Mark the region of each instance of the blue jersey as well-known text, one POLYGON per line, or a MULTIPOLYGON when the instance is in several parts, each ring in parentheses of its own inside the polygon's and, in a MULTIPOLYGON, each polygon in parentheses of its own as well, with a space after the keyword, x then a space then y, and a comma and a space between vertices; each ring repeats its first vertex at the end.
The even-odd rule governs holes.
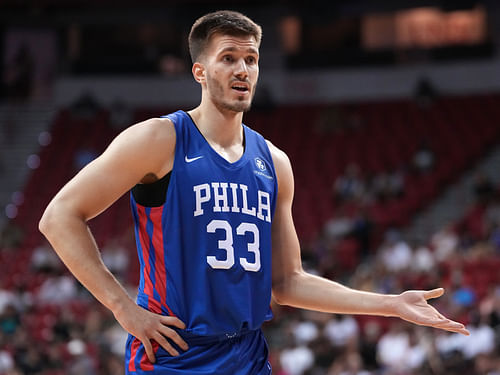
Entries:
POLYGON ((175 157, 164 204, 157 207, 146 207, 136 202, 132 194, 131 200, 141 272, 137 303, 141 306, 160 314, 176 316, 186 324, 185 333, 196 335, 230 335, 241 331, 258 329, 263 322, 272 318, 270 307, 271 293, 271 225, 277 198, 277 178, 269 149, 263 137, 243 124, 245 147, 243 156, 233 164, 223 158, 209 145, 188 114, 181 110, 166 116, 174 123, 176 135, 175 157))

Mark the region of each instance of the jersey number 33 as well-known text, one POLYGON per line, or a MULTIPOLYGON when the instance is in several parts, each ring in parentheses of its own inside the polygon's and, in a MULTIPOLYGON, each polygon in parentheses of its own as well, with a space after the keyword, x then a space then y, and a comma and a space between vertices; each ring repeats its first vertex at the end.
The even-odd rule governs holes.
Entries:
MULTIPOLYGON (((215 233, 219 230, 225 231, 225 238, 218 241, 218 247, 217 252, 222 254, 219 258, 215 256, 207 256, 207 262, 213 269, 229 269, 235 265, 235 257, 233 243, 233 229, 228 221, 224 220, 217 220, 213 219, 207 226, 207 233, 215 233), (226 252, 223 255, 221 252, 226 252), (225 255, 224 259, 221 258, 225 255)), ((261 269, 260 252, 260 247, 259 230, 256 224, 247 222, 243 222, 236 227, 236 235, 243 236, 249 232, 253 234, 253 242, 249 242, 247 245, 247 251, 254 254, 254 262, 250 261, 246 258, 239 258, 239 263, 244 270, 253 272, 257 272, 261 269)))

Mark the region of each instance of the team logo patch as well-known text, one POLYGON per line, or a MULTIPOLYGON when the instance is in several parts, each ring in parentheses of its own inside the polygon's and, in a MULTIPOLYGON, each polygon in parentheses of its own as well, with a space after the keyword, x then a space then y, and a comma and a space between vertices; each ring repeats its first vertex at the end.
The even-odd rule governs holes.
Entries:
POLYGON ((266 170, 266 166, 264 161, 263 160, 259 158, 255 158, 255 163, 257 167, 260 171, 264 171, 266 170))

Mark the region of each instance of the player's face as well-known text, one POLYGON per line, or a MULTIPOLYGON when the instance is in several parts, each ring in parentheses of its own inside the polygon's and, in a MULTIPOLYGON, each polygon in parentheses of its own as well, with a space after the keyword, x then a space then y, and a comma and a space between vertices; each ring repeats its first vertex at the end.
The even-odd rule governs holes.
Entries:
POLYGON ((207 55, 205 62, 206 76, 206 90, 212 102, 218 107, 222 109, 237 112, 249 111, 254 94, 259 72, 258 62, 259 56, 258 47, 255 40, 252 36, 244 37, 237 37, 221 34, 217 34, 212 36, 211 42, 208 48, 207 55))

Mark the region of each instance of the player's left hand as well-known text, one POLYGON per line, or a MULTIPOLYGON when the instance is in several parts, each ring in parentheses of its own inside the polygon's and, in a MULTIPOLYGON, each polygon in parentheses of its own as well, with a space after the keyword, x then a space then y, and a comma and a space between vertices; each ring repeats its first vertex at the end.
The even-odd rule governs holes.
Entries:
POLYGON ((468 336, 470 333, 463 324, 456 322, 445 317, 441 314, 432 306, 428 304, 427 300, 440 297, 445 293, 443 287, 428 291, 407 291, 395 297, 394 314, 402 319, 419 325, 428 326, 452 332, 460 333, 468 336))

